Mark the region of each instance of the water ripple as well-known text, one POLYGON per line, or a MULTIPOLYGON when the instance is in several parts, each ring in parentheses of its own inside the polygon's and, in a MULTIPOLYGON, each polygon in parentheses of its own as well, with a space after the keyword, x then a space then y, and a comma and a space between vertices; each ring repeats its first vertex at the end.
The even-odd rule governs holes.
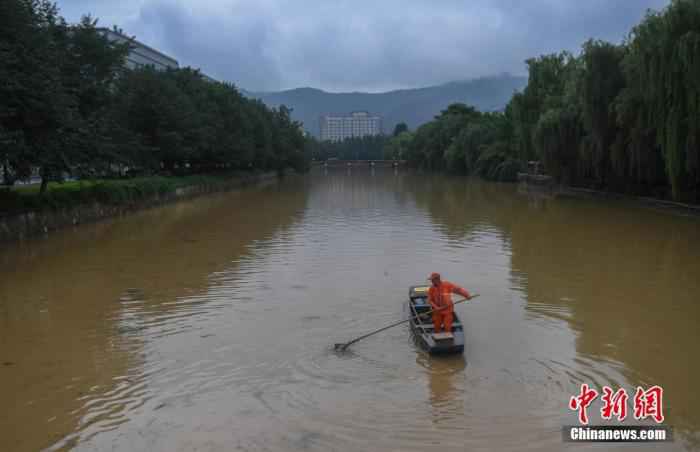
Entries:
MULTIPOLYGON (((280 450, 339 451, 514 450, 561 450, 561 425, 576 423, 576 414, 566 406, 581 385, 623 387, 659 378, 648 357, 675 367, 674 346, 643 354, 634 351, 642 337, 624 321, 629 316, 648 330, 656 327, 635 310, 650 292, 693 284, 694 257, 678 257, 678 247, 687 246, 693 235, 680 228, 678 243, 666 242, 653 254, 642 232, 629 248, 613 244, 609 254, 599 239, 607 229, 561 203, 536 212, 504 187, 421 176, 414 178, 363 176, 355 171, 311 180, 307 186, 227 196, 195 216, 167 208, 157 222, 143 220, 139 234, 160 223, 163 229, 136 244, 127 257, 118 254, 125 238, 107 250, 127 268, 123 273, 107 267, 102 278, 107 300, 101 307, 66 296, 39 317, 34 332, 71 324, 75 312, 101 312, 82 324, 69 344, 90 363, 81 367, 69 354, 61 355, 71 371, 58 386, 56 406, 66 407, 68 421, 54 432, 50 449, 88 450, 280 450), (349 340, 401 319, 409 285, 422 284, 432 270, 482 296, 457 308, 467 336, 464 356, 442 359, 425 354, 405 324, 365 339, 339 355, 332 344, 349 340), (635 309, 623 304, 611 319, 602 316, 614 300, 635 299, 635 309), (646 255, 664 256, 673 272, 662 266, 637 264, 646 255), (615 256, 628 253, 623 263, 615 256)), ((645 305, 655 320, 676 314, 674 323, 695 339, 686 311, 689 303, 678 290, 671 299, 685 309, 645 305)), ((700 425, 687 415, 677 418, 691 437, 700 425)), ((35 390, 24 392, 17 405, 34 403, 35 390)), ((101 275, 102 262, 92 262, 88 279, 101 275)), ((685 394, 691 394, 689 378, 676 377, 685 394)), ((672 416, 688 406, 674 398, 672 416)), ((27 308, 15 317, 36 315, 27 308)), ((53 426, 62 420, 50 413, 53 426)))

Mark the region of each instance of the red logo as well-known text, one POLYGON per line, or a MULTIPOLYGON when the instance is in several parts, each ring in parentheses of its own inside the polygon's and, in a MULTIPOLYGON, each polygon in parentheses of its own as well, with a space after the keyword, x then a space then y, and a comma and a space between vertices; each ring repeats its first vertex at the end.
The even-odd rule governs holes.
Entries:
POLYGON ((664 421, 662 400, 663 394, 663 389, 660 387, 655 385, 645 391, 641 387, 637 387, 634 399, 634 415, 635 419, 645 419, 648 417, 652 417, 656 423, 660 423, 664 421))
MULTIPOLYGON (((638 386, 634 396, 634 419, 641 420, 651 417, 657 423, 662 423, 664 419, 663 412, 663 388, 657 385, 645 390, 638 386)), ((614 416, 620 421, 624 421, 627 416, 627 407, 628 395, 624 388, 620 388, 616 391, 604 385, 601 400, 603 405, 600 411, 602 419, 610 420, 614 416)), ((570 410, 578 411, 579 422, 584 425, 588 424, 587 409, 599 394, 595 389, 591 388, 586 384, 582 384, 580 394, 570 398, 569 405, 570 410)))
POLYGON ((571 397, 569 404, 570 409, 575 410, 579 410, 579 422, 582 424, 588 424, 588 418, 586 410, 593 400, 595 400, 598 396, 598 392, 594 389, 590 389, 587 384, 581 384, 581 392, 579 396, 575 397, 571 397))
POLYGON ((604 386, 603 388, 604 394, 601 399, 605 403, 601 411, 601 417, 604 419, 611 419, 612 415, 616 415, 619 421, 623 421, 627 415, 627 403, 628 396, 624 388, 620 388, 614 394, 610 387, 604 386))

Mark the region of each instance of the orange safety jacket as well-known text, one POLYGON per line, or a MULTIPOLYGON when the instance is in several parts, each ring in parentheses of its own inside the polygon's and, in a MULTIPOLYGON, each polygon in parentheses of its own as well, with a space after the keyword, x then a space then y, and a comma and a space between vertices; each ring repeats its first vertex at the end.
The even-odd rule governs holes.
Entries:
POLYGON ((428 292, 428 300, 433 310, 440 310, 437 312, 453 312, 453 303, 451 299, 451 294, 455 293, 463 296, 468 299, 471 296, 467 290, 447 281, 442 281, 438 287, 431 285, 428 292))

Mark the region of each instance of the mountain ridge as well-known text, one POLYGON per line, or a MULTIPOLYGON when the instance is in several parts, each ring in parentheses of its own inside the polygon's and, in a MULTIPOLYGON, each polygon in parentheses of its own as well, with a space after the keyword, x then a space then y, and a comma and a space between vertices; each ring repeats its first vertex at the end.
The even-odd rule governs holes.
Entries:
POLYGON ((254 92, 240 90, 247 97, 259 99, 272 108, 283 104, 292 109, 292 118, 303 123, 304 129, 317 137, 319 136, 319 119, 322 114, 348 114, 353 111, 365 111, 382 116, 384 133, 391 133, 397 123, 405 122, 411 130, 430 120, 451 103, 460 102, 469 104, 483 111, 493 111, 503 109, 514 93, 523 89, 527 82, 527 77, 501 74, 496 76, 484 77, 474 79, 453 81, 438 85, 416 88, 399 89, 378 93, 354 92, 328 92, 314 87, 302 87, 273 92, 254 92))

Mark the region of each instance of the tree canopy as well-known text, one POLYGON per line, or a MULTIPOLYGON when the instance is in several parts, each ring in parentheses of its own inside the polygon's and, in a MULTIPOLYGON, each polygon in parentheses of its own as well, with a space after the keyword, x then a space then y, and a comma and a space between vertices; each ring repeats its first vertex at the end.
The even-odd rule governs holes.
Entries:
POLYGON ((634 27, 621 45, 592 39, 584 43, 578 56, 563 52, 527 59, 528 83, 522 91, 515 93, 503 112, 479 112, 464 104, 453 104, 430 122, 421 126, 409 137, 400 135, 393 137, 387 145, 388 150, 402 149, 411 164, 419 167, 480 175, 501 180, 513 180, 519 170, 524 170, 529 160, 541 160, 546 171, 561 183, 700 202, 700 0, 672 0, 663 11, 649 11, 641 23, 634 27))
POLYGON ((388 138, 382 135, 367 136, 348 138, 344 140, 335 142, 331 141, 319 141, 312 137, 307 138, 307 153, 315 160, 323 161, 331 158, 335 158, 343 160, 380 160, 385 158, 386 146, 388 142, 388 138))
POLYGON ((291 167, 301 170, 309 166, 300 124, 291 119, 289 109, 284 106, 273 109, 256 100, 250 100, 241 95, 233 84, 205 81, 199 72, 190 68, 161 71, 148 67, 132 70, 125 69, 124 60, 130 49, 131 42, 120 44, 112 42, 97 28, 97 21, 87 15, 77 25, 70 25, 59 15, 55 5, 46 0, 5 0, 0 5, 0 161, 3 183, 8 184, 35 173, 42 177, 42 193, 48 181, 61 179, 67 175, 79 177, 108 177, 129 171, 144 174, 183 172, 206 172, 224 169, 281 169, 291 167))

